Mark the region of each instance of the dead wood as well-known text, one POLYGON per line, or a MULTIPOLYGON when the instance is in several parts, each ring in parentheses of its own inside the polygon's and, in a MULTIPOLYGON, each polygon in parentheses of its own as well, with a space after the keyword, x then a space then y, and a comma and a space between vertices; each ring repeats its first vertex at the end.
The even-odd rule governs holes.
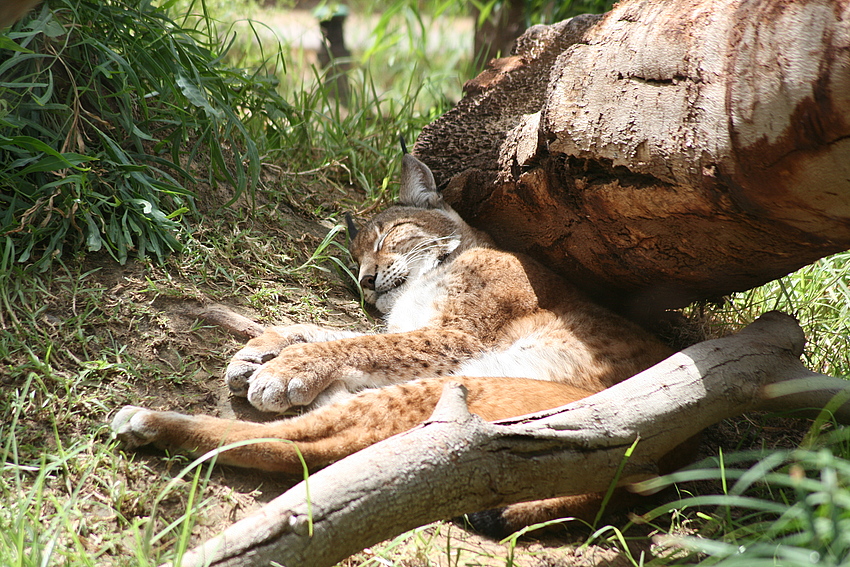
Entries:
POLYGON ((799 2, 724 0, 691 0, 680 2, 626 0, 602 18, 581 17, 550 26, 535 26, 519 39, 515 56, 501 59, 469 84, 459 105, 424 130, 413 151, 432 169, 449 202, 470 224, 487 230, 503 248, 531 254, 602 302, 626 312, 654 312, 755 287, 824 256, 850 248, 850 0, 799 2))
POLYGON ((210 304, 204 305, 187 302, 180 306, 180 312, 188 316, 203 320, 210 324, 215 325, 236 336, 250 339, 260 336, 263 332, 263 326, 248 318, 237 313, 225 305, 217 304, 210 304))
MULTIPOLYGON (((272 560, 288 567, 329 566, 367 546, 428 522, 521 501, 606 490, 626 450, 637 441, 636 449, 623 470, 622 483, 653 477, 657 460, 670 449, 711 424, 752 409, 809 407, 813 397, 792 393, 776 398, 777 386, 816 380, 823 391, 816 395, 825 400, 835 392, 850 392, 847 381, 811 373, 799 361, 805 338, 793 318, 772 311, 736 335, 695 345, 618 385, 569 406, 490 424, 467 412, 462 385, 449 386, 430 420, 421 426, 359 452, 319 472, 270 503, 258 513, 243 520, 184 556, 182 566, 266 565, 272 560)), ((850 411, 845 404, 836 413, 840 420, 850 421, 850 411)))

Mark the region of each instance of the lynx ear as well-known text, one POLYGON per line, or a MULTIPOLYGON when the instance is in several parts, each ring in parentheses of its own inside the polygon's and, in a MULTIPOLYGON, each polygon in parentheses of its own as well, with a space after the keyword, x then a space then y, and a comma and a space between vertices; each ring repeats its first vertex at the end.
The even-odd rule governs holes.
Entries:
POLYGON ((410 154, 403 154, 402 159, 401 184, 399 199, 400 204, 410 206, 422 208, 438 208, 443 206, 442 196, 437 191, 435 180, 431 171, 426 165, 410 154))
POLYGON ((346 212, 344 216, 345 218, 347 230, 349 241, 353 240, 359 231, 359 230, 354 222, 350 213, 346 212))

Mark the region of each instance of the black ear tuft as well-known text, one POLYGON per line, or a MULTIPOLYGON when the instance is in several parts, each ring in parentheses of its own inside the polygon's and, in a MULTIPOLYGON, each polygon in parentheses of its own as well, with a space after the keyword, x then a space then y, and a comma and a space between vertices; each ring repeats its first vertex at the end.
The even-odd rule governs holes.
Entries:
POLYGON ((346 212, 344 216, 345 216, 346 225, 349 239, 349 241, 353 240, 357 234, 359 230, 355 224, 350 213, 346 212))
POLYGON ((405 141, 403 135, 399 134, 399 140, 402 151, 402 154, 408 154, 408 152, 405 141))

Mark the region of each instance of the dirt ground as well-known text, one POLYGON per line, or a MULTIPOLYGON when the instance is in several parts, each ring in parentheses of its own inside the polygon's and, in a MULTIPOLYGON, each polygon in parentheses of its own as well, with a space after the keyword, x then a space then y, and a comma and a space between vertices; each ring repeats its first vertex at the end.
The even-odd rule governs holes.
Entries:
MULTIPOLYGON (((308 322, 365 331, 375 328, 348 287, 336 275, 313 272, 307 279, 282 282, 252 279, 234 272, 230 277, 246 278, 246 295, 223 296, 214 283, 204 286, 187 276, 177 257, 163 267, 133 263, 121 267, 107 258, 86 258, 89 285, 103 288, 103 306, 117 314, 110 327, 110 334, 125 345, 127 354, 161 369, 162 376, 152 380, 133 380, 113 386, 116 409, 126 402, 155 409, 264 421, 278 417, 254 411, 243 399, 230 397, 221 377, 228 358, 247 338, 198 319, 198 308, 215 302, 263 325, 308 322), (276 289, 264 296, 264 286, 282 285, 286 293, 276 289)), ((515 543, 500 543, 472 534, 448 522, 428 526, 364 551, 345 562, 348 566, 372 562, 410 566, 438 565, 443 566, 475 565, 568 566, 629 565, 654 555, 654 529, 647 527, 630 532, 637 537, 625 551, 613 536, 599 545, 582 545, 588 534, 586 530, 563 530, 555 537, 525 538, 515 543)), ((205 503, 193 529, 192 544, 198 544, 255 511, 299 480, 227 467, 216 467, 204 493, 205 503)), ((767 429, 758 416, 722 423, 705 434, 704 454, 716 454, 718 446, 731 450, 770 443, 779 446, 795 446, 805 430, 805 424, 768 422, 767 429)), ((149 448, 126 454, 118 453, 142 467, 126 467, 126 482, 137 490, 162 484, 188 461, 149 448)), ((277 218, 283 231, 266 237, 290 239, 306 258, 328 227, 296 216, 277 218)), ((187 503, 179 491, 158 504, 164 519, 180 517, 187 503)), ((137 513, 142 517, 151 510, 141 502, 137 513)), ((612 525, 626 524, 628 516, 613 519, 612 525)))

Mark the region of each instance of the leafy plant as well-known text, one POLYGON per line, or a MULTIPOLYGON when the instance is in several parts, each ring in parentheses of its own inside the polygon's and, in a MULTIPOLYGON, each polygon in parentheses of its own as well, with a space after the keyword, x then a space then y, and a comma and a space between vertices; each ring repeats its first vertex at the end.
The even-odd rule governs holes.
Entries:
POLYGON ((158 257, 181 249, 182 215, 195 209, 194 194, 185 186, 202 176, 211 185, 222 179, 235 188, 235 196, 255 186, 259 177, 260 150, 252 132, 267 128, 264 117, 286 115, 289 107, 276 93, 274 79, 219 66, 225 50, 211 28, 182 28, 148 0, 57 0, 0 37, 0 160, 4 165, 0 173, 0 234, 11 238, 17 262, 33 262, 41 270, 66 249, 106 250, 123 264, 132 250, 141 258, 151 252, 158 257))

